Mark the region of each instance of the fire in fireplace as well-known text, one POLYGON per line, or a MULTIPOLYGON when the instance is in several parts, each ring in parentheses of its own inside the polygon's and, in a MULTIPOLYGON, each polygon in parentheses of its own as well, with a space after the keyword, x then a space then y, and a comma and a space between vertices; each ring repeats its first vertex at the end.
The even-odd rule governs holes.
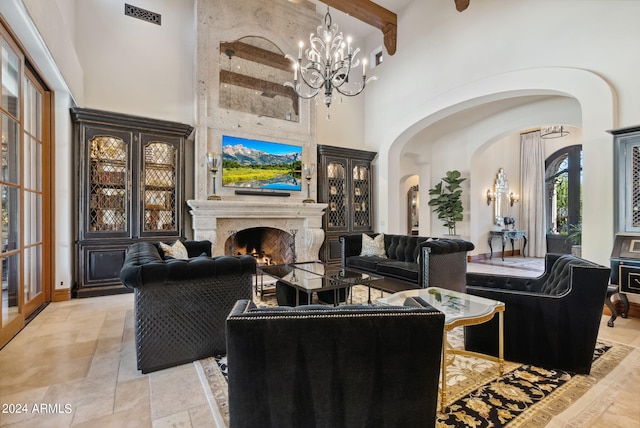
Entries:
POLYGON ((239 231, 229 237, 225 243, 225 254, 241 255, 248 254, 253 256, 259 265, 279 265, 293 262, 294 258, 294 235, 276 228, 266 227, 258 227, 254 228, 250 228, 239 231))
POLYGON ((260 252, 252 252, 249 254, 255 258, 258 265, 270 265, 274 264, 271 255, 262 253, 260 252))

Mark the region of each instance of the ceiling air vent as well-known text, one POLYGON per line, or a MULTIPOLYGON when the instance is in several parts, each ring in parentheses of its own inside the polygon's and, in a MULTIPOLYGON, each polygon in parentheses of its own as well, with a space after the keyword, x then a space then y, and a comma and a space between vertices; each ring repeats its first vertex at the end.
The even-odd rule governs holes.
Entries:
POLYGON ((125 15, 140 19, 146 21, 159 25, 161 25, 161 15, 129 4, 125 4, 125 15))

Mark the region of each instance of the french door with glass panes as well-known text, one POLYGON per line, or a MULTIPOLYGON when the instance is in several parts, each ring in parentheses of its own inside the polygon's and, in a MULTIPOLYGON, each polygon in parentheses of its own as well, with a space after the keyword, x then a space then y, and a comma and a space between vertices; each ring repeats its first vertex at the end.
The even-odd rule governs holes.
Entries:
POLYGON ((30 70, 23 54, 8 32, 0 26, 1 51, 0 62, 1 67, 0 78, 2 97, 0 109, 1 160, 0 187, 1 227, 0 267, 2 288, 2 302, 0 306, 0 347, 4 346, 25 324, 25 319, 45 302, 50 300, 50 215, 50 192, 45 183, 50 183, 49 114, 49 95, 40 80, 30 70))

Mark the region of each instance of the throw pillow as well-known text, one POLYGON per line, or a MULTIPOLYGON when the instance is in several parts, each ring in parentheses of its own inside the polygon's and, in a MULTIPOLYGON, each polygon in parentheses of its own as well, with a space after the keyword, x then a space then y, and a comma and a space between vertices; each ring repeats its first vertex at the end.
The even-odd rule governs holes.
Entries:
POLYGON ((176 259, 188 259, 188 253, 186 248, 183 243, 178 239, 173 245, 169 245, 164 243, 159 243, 163 251, 164 251, 165 257, 172 257, 176 259))
POLYGON ((380 234, 373 238, 365 234, 362 234, 362 245, 361 256, 375 256, 385 258, 387 258, 385 251, 384 242, 384 234, 380 234))

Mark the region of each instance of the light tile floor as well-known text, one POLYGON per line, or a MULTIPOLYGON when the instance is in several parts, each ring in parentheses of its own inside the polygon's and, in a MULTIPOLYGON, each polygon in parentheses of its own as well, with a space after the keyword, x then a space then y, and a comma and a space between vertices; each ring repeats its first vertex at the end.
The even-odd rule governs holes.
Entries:
MULTIPOLYGON (((79 299, 51 304, 8 344, 0 352, 0 426, 5 427, 166 427, 211 427, 215 426, 196 365, 188 364, 144 375, 136 370, 133 323, 133 295, 121 295, 79 299)), ((612 373, 592 388, 572 406, 551 421, 549 427, 639 427, 640 408, 637 404, 640 396, 640 320, 617 318, 615 328, 606 327, 607 316, 603 316, 599 336, 606 340, 628 344, 637 347, 612 373)), ((518 273, 517 266, 470 263, 469 270, 498 273, 518 273)), ((529 264, 521 273, 527 276, 537 276, 529 264)))

